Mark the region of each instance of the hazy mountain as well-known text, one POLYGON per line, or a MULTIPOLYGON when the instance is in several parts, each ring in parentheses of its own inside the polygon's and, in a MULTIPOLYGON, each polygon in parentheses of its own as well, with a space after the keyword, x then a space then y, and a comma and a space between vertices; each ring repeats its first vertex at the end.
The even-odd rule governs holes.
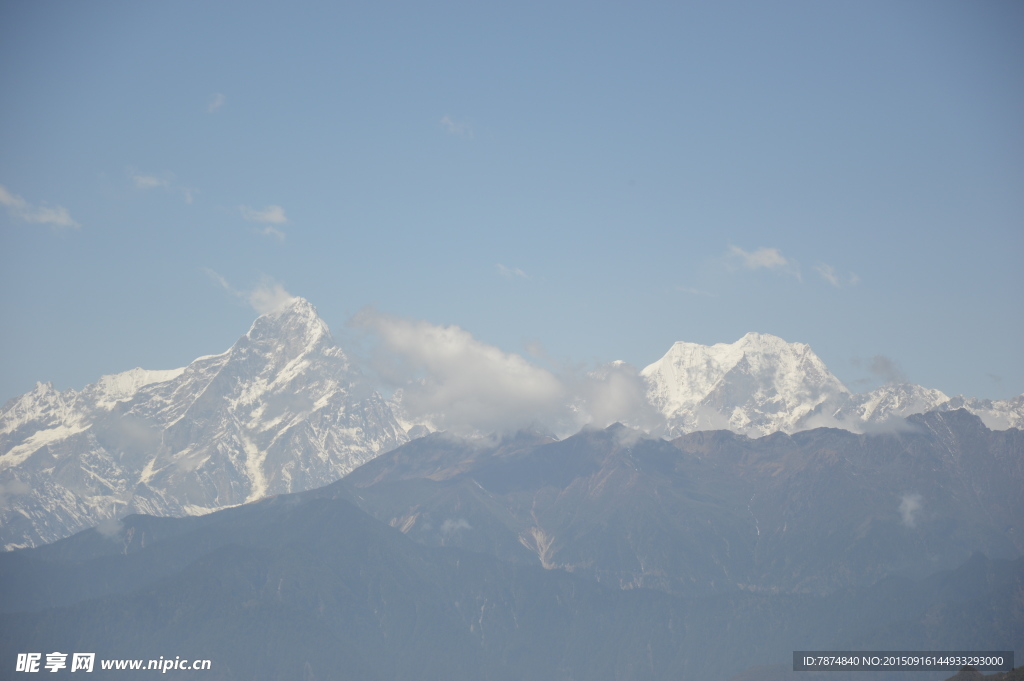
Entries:
POLYGON ((99 522, 135 512, 163 515, 198 514, 283 492, 313 488, 334 481, 366 461, 408 439, 383 399, 372 389, 333 340, 327 327, 307 300, 294 299, 282 308, 258 318, 246 334, 223 354, 198 358, 186 367, 167 371, 134 370, 103 378, 82 390, 58 392, 48 383, 8 402, 0 411, 0 542, 7 549, 52 541, 99 522))
MULTIPOLYGON (((927 576, 870 573, 876 565, 899 564, 906 554, 869 526, 864 541, 848 546, 848 528, 863 522, 862 509, 844 494, 879 482, 853 480, 888 458, 900 463, 883 471, 897 483, 950 463, 930 450, 936 439, 948 439, 962 466, 974 465, 990 474, 1001 465, 1020 466, 1020 432, 993 434, 969 413, 929 414, 915 436, 861 436, 830 429, 752 440, 726 432, 697 434, 673 444, 632 437, 621 426, 558 442, 530 433, 488 443, 435 435, 396 449, 326 488, 275 497, 193 518, 128 517, 117 527, 88 531, 46 546, 0 555, 0 660, 25 651, 95 651, 100 658, 152 659, 168 654, 213 660, 213 668, 194 678, 229 679, 678 679, 724 680, 757 665, 780 665, 791 659, 792 650, 1020 648, 1024 643, 1024 558, 996 560, 977 554, 927 576), (791 588, 728 588, 696 598, 607 579, 608 566, 644 555, 657 559, 662 540, 695 542, 683 548, 712 558, 679 564, 684 576, 706 581, 734 568, 741 520, 748 502, 716 487, 739 471, 745 474, 736 484, 795 492, 788 512, 806 515, 804 525, 782 530, 803 540, 784 562, 758 559, 758 525, 765 542, 780 519, 755 504, 750 553, 755 567, 791 588), (479 532, 483 549, 519 518, 530 518, 533 541, 518 542, 525 552, 509 560, 459 547, 479 532), (369 505, 397 502, 404 492, 411 507, 390 527, 355 508, 346 497, 369 505), (822 563, 848 573, 824 594, 803 588, 822 563), (875 456, 851 466, 857 447, 835 446, 835 435, 860 442, 875 456), (587 556, 595 565, 562 569, 559 561, 587 556), (822 474, 837 484, 812 493, 822 474), (851 522, 836 525, 835 514, 846 508, 851 522)), ((926 527, 922 503, 921 524, 910 528, 880 512, 876 523, 894 523, 913 549, 956 554, 933 544, 961 544, 964 537, 926 527)), ((1019 468, 1000 486, 984 488, 952 514, 979 502, 991 511, 1006 503, 1009 487, 1020 488, 1019 468)), ((951 498, 986 482, 980 477, 949 487, 951 498)), ((963 535, 988 527, 968 513, 963 535)), ((1019 500, 1001 512, 1020 521, 1019 500)), ((935 681, 950 674, 918 674, 910 678, 935 681)), ((997 515, 988 522, 998 532, 1007 518, 997 515)), ((933 520, 950 530, 944 511, 933 520)))
POLYGON ((1024 554, 1024 501, 1018 491, 1024 483, 1024 433, 1018 430, 991 431, 976 417, 962 410, 913 416, 901 431, 860 435, 838 429, 819 429, 752 439, 726 431, 692 433, 670 443, 618 426, 599 431, 585 431, 561 441, 527 433, 499 440, 463 440, 439 433, 409 443, 366 464, 335 485, 363 509, 420 542, 435 546, 457 546, 521 563, 568 570, 620 588, 648 587, 690 596, 737 590, 825 594, 853 585, 867 585, 889 574, 921 575, 955 566, 976 551, 1008 559, 1024 554))

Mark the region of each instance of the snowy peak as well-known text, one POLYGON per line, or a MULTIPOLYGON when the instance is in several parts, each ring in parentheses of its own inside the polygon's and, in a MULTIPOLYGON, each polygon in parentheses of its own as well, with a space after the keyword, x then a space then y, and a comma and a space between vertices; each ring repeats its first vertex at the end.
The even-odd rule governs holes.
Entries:
POLYGON ((906 383, 887 383, 867 393, 851 396, 850 404, 846 411, 855 419, 864 423, 881 423, 896 418, 901 418, 930 411, 947 402, 950 398, 940 391, 906 383))
POLYGON ((734 343, 720 343, 710 346, 687 342, 676 342, 661 359, 645 368, 641 373, 646 377, 660 375, 677 377, 671 390, 678 395, 706 396, 730 372, 735 369, 765 377, 796 378, 811 376, 842 386, 807 344, 789 342, 771 334, 749 333, 734 343))
POLYGON ((864 394, 851 394, 807 344, 788 342, 771 334, 749 333, 733 343, 720 343, 710 346, 677 341, 663 357, 640 372, 647 385, 647 400, 666 420, 662 434, 671 437, 700 430, 724 429, 754 437, 780 431, 789 433, 819 427, 836 427, 857 432, 873 431, 914 414, 963 408, 979 416, 988 427, 995 430, 1024 426, 1024 397, 995 401, 961 397, 950 398, 940 391, 908 383, 888 383, 864 394))
POLYGON ((94 399, 98 407, 109 409, 118 403, 132 399, 140 389, 153 384, 162 383, 175 379, 186 370, 182 368, 167 370, 148 370, 137 368, 121 373, 103 376, 95 383, 83 390, 83 394, 94 399))
POLYGON ((705 428, 725 428, 752 435, 760 435, 779 430, 790 431, 800 428, 802 423, 829 403, 844 397, 850 393, 806 344, 788 342, 771 334, 749 333, 734 343, 706 346, 694 343, 678 342, 659 360, 640 372, 648 386, 648 399, 666 419, 670 436, 705 428))
POLYGON ((237 343, 243 345, 250 343, 274 351, 283 352, 290 360, 299 355, 315 351, 323 346, 334 346, 334 341, 326 324, 319 316, 315 307, 303 298, 294 298, 285 304, 257 318, 246 334, 237 343))
POLYGON ((57 411, 63 411, 65 406, 61 394, 49 383, 37 382, 32 391, 11 399, 5 404, 0 412, 0 436, 11 434, 19 428, 40 419, 43 415, 57 411))
POLYGON ((280 335, 300 335, 312 338, 318 338, 322 336, 330 336, 329 330, 313 305, 303 298, 296 297, 271 311, 263 314, 255 320, 246 336, 252 338, 268 331, 280 335))
POLYGON ((992 400, 967 397, 960 395, 950 399, 936 408, 943 411, 965 409, 981 418, 986 427, 993 430, 1005 430, 1011 428, 1024 429, 1024 394, 1005 400, 992 400))
POLYGON ((0 545, 10 548, 52 541, 97 522, 135 512, 162 515, 199 514, 276 494, 309 489, 333 482, 364 462, 408 440, 388 404, 351 364, 312 305, 299 297, 258 318, 227 352, 198 358, 184 368, 164 371, 132 370, 103 377, 81 390, 56 391, 46 383, 0 408, 0 491, 19 491, 0 495, 0 545))
POLYGON ((329 329, 309 302, 301 298, 293 298, 285 304, 257 318, 248 331, 223 355, 200 359, 222 361, 211 384, 216 386, 215 392, 232 410, 244 404, 257 406, 270 395, 302 389, 309 399, 315 400, 336 389, 346 389, 363 379, 334 340, 329 329))

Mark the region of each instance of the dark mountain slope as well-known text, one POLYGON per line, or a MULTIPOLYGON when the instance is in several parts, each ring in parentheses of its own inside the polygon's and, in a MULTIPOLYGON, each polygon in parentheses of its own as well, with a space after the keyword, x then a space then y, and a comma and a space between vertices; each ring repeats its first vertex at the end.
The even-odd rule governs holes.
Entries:
POLYGON ((984 612, 973 621, 971 635, 998 647, 1021 646, 1020 583, 1024 562, 990 561, 979 556, 959 570, 921 581, 902 579, 860 591, 826 597, 738 592, 700 599, 685 599, 646 589, 618 590, 563 571, 513 565, 482 554, 419 545, 340 499, 290 495, 196 519, 162 520, 160 525, 183 523, 183 527, 151 533, 144 548, 134 539, 151 518, 132 518, 116 542, 99 535, 78 535, 44 559, 56 572, 18 575, 8 586, 12 589, 45 590, 62 574, 80 573, 83 582, 103 582, 112 568, 128 583, 140 585, 88 601, 69 587, 65 593, 68 605, 0 616, 0 660, 13 660, 18 651, 95 651, 100 658, 188 657, 213 659, 214 669, 195 676, 213 679, 670 679, 687 678, 724 679, 751 665, 787 659, 794 649, 842 649, 879 644, 874 635, 884 631, 886 644, 908 649, 963 646, 963 612, 984 612), (151 568, 188 544, 200 547, 197 558, 159 578, 151 568), (129 554, 101 554, 99 542, 127 548, 129 554))
POLYGON ((914 416, 900 432, 865 435, 827 428, 753 439, 726 431, 693 433, 666 444, 616 425, 604 431, 584 431, 559 443, 528 435, 495 443, 463 441, 436 434, 382 455, 327 490, 347 497, 368 512, 427 545, 459 546, 514 561, 570 570, 618 587, 647 587, 689 596, 744 590, 825 594, 851 586, 867 586, 893 573, 919 577, 960 564, 977 550, 993 557, 1014 558, 1024 551, 1024 435, 1018 430, 990 431, 974 416, 962 411, 914 416))
POLYGON ((586 432, 559 442, 532 433, 483 443, 433 435, 381 456, 335 484, 196 517, 172 519, 136 515, 43 547, 0 555, 0 661, 12 661, 18 652, 92 651, 102 658, 209 657, 215 666, 206 679, 725 679, 755 665, 786 664, 793 650, 1024 648, 1024 561, 1019 554, 1021 435, 1016 429, 994 434, 969 415, 955 412, 922 416, 908 432, 862 436, 825 429, 753 440, 725 432, 694 433, 671 443, 642 438, 622 427, 586 432))

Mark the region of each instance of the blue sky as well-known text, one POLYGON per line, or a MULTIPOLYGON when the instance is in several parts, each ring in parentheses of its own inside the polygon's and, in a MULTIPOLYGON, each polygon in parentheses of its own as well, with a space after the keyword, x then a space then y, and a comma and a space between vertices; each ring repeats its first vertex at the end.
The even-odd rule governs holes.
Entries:
POLYGON ((750 330, 808 343, 852 390, 882 382, 869 359, 883 355, 911 381, 954 394, 1002 398, 1024 393, 1024 40, 1024 5, 1017 2, 928 2, 624 3, 228 3, 0 2, 0 315, 0 402, 30 389, 37 379, 73 389, 130 367, 170 368, 227 348, 252 322, 251 292, 282 289, 310 300, 343 342, 353 332, 348 320, 367 306, 396 317, 462 327, 480 341, 538 362, 590 365, 619 358, 641 367, 659 358, 674 341, 732 342, 750 330))

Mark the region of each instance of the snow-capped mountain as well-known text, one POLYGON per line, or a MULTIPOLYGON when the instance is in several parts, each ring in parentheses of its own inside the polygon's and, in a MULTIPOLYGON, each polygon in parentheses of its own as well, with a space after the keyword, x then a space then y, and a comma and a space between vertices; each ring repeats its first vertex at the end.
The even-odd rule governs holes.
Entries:
MULTIPOLYGON (((310 489, 332 482, 383 452, 436 428, 405 415, 401 389, 386 402, 340 350, 311 304, 298 298, 262 317, 226 353, 198 358, 186 367, 163 371, 133 370, 105 377, 81 390, 58 391, 46 383, 0 407, 0 545, 8 549, 53 541, 88 526, 133 512, 166 515, 199 514, 280 493, 310 489)), ((852 394, 809 347, 766 334, 750 333, 734 343, 709 346, 680 342, 639 373, 618 362, 593 375, 592 395, 579 393, 567 407, 574 433, 586 421, 619 419, 652 434, 672 438, 694 431, 724 429, 754 437, 780 431, 790 433, 828 425, 860 433, 888 427, 911 414, 967 408, 993 430, 1024 426, 1024 396, 998 401, 954 397, 912 384, 886 384, 866 394, 852 394)))
POLYGON ((1024 426, 1024 396, 998 401, 946 396, 943 392, 908 383, 887 383, 867 393, 853 394, 837 379, 807 344, 788 342, 770 334, 749 333, 733 344, 720 343, 710 346, 677 341, 662 358, 640 371, 647 386, 647 399, 666 421, 662 435, 672 437, 700 430, 723 429, 756 437, 779 431, 790 433, 818 427, 836 427, 862 433, 893 421, 934 410, 946 411, 963 408, 979 416, 989 429, 999 430, 1024 426))
POLYGON ((948 411, 962 408, 979 416, 988 428, 995 430, 1005 430, 1011 428, 1024 429, 1024 394, 1005 400, 991 400, 966 397, 961 395, 952 398, 946 402, 936 407, 937 410, 948 411))
POLYGON ((754 436, 779 431, 791 432, 823 424, 814 422, 823 414, 830 415, 848 399, 850 393, 806 344, 790 343, 770 334, 748 333, 735 343, 709 346, 684 342, 676 342, 662 358, 642 370, 640 375, 647 381, 649 402, 665 417, 667 434, 671 436, 698 430, 725 429, 754 436))
POLYGON ((299 297, 259 319, 226 353, 198 358, 186 367, 167 371, 133 370, 103 378, 82 390, 58 392, 50 384, 38 384, 34 390, 8 402, 0 411, 0 544, 8 549, 53 541, 88 526, 132 512, 166 515, 198 514, 279 493, 304 490, 332 482, 373 457, 408 440, 385 400, 373 390, 335 342, 313 306, 299 297))
POLYGON ((940 391, 906 383, 887 383, 867 393, 851 395, 847 404, 837 418, 840 422, 855 425, 884 423, 894 419, 930 411, 949 401, 949 397, 940 391))

